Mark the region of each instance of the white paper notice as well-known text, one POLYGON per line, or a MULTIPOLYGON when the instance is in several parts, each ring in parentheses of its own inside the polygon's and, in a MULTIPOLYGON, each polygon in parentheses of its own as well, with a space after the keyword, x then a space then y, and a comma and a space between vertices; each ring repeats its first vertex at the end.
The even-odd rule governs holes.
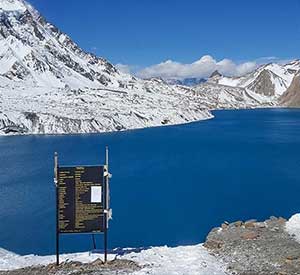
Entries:
POLYGON ((92 186, 91 189, 91 203, 101 203, 102 201, 102 187, 100 186, 92 186))

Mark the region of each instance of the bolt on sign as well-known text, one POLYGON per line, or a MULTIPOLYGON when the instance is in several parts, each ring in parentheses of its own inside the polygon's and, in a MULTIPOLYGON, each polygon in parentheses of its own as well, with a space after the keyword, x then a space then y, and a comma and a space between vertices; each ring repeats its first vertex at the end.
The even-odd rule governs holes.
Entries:
POLYGON ((107 238, 108 220, 111 219, 111 215, 112 211, 109 207, 109 181, 110 175, 108 171, 108 149, 106 149, 106 164, 99 166, 58 166, 58 157, 55 153, 55 178, 57 205, 57 214, 56 221, 57 227, 56 234, 57 238, 56 245, 57 265, 59 265, 59 234, 104 233, 104 243, 105 261, 107 261, 107 238))

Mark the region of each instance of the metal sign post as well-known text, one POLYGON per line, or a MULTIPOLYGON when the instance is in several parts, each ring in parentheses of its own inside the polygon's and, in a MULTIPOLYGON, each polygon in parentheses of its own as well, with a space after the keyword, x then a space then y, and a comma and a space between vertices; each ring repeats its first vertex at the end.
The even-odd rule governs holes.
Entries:
POLYGON ((105 170, 106 170, 104 176, 105 174, 105 209, 104 214, 105 218, 104 220, 105 224, 104 235, 104 261, 106 264, 107 260, 107 253, 108 231, 108 214, 109 208, 108 203, 109 205, 108 198, 108 184, 109 179, 108 164, 109 159, 108 158, 108 147, 106 147, 106 157, 105 161, 106 165, 105 170))
MULTIPOLYGON (((110 175, 108 171, 108 148, 106 146, 105 165, 97 166, 59 166, 57 152, 54 156, 54 180, 56 191, 56 264, 59 265, 59 248, 60 234, 76 234, 87 233, 91 234, 104 233, 104 261, 107 262, 108 240, 108 222, 111 217, 112 210, 109 207, 109 181, 110 175)), ((93 239, 94 242, 94 234, 93 239)))
POLYGON ((58 156, 57 152, 55 152, 54 157, 54 182, 56 190, 56 265, 59 266, 59 197, 58 178, 58 156))

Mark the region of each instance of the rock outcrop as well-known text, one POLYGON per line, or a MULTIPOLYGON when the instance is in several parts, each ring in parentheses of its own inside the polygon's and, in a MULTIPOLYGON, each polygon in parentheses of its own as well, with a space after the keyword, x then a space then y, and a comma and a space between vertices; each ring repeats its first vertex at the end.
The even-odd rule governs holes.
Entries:
POLYGON ((300 274, 300 244, 293 239, 285 229, 286 220, 282 218, 273 217, 263 222, 258 222, 255 220, 251 220, 244 222, 240 221, 232 223, 224 223, 221 227, 213 229, 209 234, 204 245, 210 252, 225 263, 226 263, 229 274, 248 275, 268 275, 273 274, 296 275, 300 274))
POLYGON ((298 72, 298 73, 294 78, 290 86, 287 90, 280 98, 280 105, 290 107, 300 107, 300 72, 298 72))
POLYGON ((222 74, 217 70, 215 70, 210 76, 209 78, 222 77, 222 74))
POLYGON ((273 82, 272 81, 272 72, 271 72, 267 70, 263 70, 258 76, 248 87, 251 90, 256 93, 261 94, 267 96, 274 96, 275 94, 275 86, 273 82))

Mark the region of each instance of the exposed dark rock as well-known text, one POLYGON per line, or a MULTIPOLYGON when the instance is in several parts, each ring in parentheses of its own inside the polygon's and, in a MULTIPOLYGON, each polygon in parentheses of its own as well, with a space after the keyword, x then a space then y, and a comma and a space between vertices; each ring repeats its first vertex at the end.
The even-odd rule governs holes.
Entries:
POLYGON ((33 122, 37 121, 38 119, 38 117, 36 113, 29 112, 25 112, 27 113, 23 113, 25 114, 25 118, 32 121, 33 122))
POLYGON ((23 134, 27 132, 26 129, 23 128, 18 126, 12 125, 13 126, 8 126, 2 129, 1 130, 6 134, 10 134, 14 133, 15 134, 23 134))
POLYGON ((262 94, 266 96, 271 96, 275 95, 275 86, 272 82, 271 77, 272 72, 268 70, 263 70, 259 75, 248 87, 250 89, 255 92, 259 94, 262 94))
POLYGON ((36 24, 34 26, 34 32, 37 38, 38 37, 42 42, 45 38, 39 30, 36 24))
POLYGON ((161 123, 162 125, 166 125, 170 122, 169 121, 168 119, 164 119, 161 123))
POLYGON ((7 78, 12 79, 15 77, 16 77, 21 80, 25 78, 26 76, 30 75, 30 71, 20 63, 21 62, 16 61, 11 68, 5 75, 7 78))
POLYGON ((210 76, 209 78, 221 77, 223 75, 217 70, 215 70, 210 76))

